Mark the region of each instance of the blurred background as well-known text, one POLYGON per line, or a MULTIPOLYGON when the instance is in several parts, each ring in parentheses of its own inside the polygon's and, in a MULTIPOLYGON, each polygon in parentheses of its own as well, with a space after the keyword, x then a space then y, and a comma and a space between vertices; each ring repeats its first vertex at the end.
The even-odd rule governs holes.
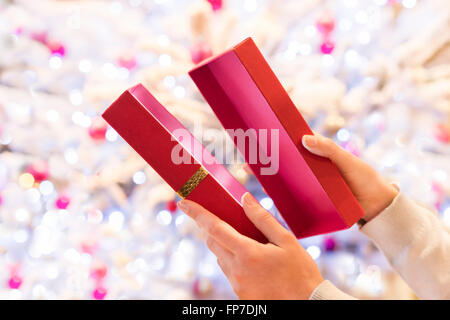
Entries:
MULTIPOLYGON (((448 0, 189 0, 54 1, 0 0, 0 299, 215 299, 236 297, 192 222, 176 209, 176 195, 161 179, 99 116, 122 91, 141 81, 189 129, 197 122, 208 128, 221 128, 219 123, 185 72, 197 63, 232 46, 248 36, 253 37, 296 104, 313 129, 329 137, 373 166, 387 178, 398 183, 403 191, 438 215, 446 225, 450 226, 450 8, 448 0)), ((323 274, 343 290, 360 298, 385 299, 415 299, 414 295, 374 246, 355 228, 300 241, 317 262, 323 274)), ((274 215, 278 213, 255 179, 244 170, 241 163, 228 168, 274 215)))

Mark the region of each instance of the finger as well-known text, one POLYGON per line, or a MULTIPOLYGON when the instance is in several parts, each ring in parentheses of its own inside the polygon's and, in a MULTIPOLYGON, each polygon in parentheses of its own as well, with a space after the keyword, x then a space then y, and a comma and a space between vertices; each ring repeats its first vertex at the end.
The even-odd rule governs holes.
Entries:
POLYGON ((232 260, 234 256, 228 249, 222 246, 216 241, 211 237, 209 237, 206 242, 208 247, 214 254, 217 258, 217 262, 219 266, 228 279, 231 275, 232 267, 231 269, 232 260))
POLYGON ((267 211, 263 208, 249 192, 246 192, 242 197, 242 202, 244 210, 247 216, 260 231, 266 236, 268 240, 276 245, 283 245, 288 241, 292 239, 292 235, 267 211))
POLYGON ((251 239, 246 237, 241 234, 228 224, 198 204, 192 201, 184 199, 178 203, 179 208, 196 222, 199 227, 203 229, 223 246, 227 248, 233 253, 243 247, 247 246, 251 239))
POLYGON ((212 237, 208 237, 206 241, 207 246, 216 257, 221 260, 231 260, 234 256, 227 248, 223 246, 219 243, 212 237))
POLYGON ((226 260, 217 259, 217 262, 219 266, 227 278, 231 281, 231 279, 230 278, 232 273, 231 272, 232 270, 230 261, 226 260))
POLYGON ((337 165, 340 170, 344 170, 353 166, 359 159, 336 144, 330 139, 317 134, 314 135, 304 135, 302 138, 302 143, 305 148, 312 153, 321 156, 328 158, 337 165))

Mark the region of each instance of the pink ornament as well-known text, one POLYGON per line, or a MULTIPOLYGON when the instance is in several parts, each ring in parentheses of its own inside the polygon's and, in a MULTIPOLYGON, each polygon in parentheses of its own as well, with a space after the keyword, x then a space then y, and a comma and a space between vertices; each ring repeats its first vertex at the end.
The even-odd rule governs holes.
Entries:
POLYGON ((199 42, 192 47, 190 51, 191 55, 192 62, 196 64, 197 64, 206 59, 212 56, 212 51, 207 43, 201 42, 199 42))
POLYGON ((217 11, 221 9, 223 6, 223 1, 221 0, 206 0, 211 4, 213 11, 217 11))
POLYGON ((324 14, 317 20, 316 25, 316 27, 320 33, 326 36, 327 36, 334 30, 335 26, 335 21, 333 17, 329 14, 324 14))
POLYGON ((106 122, 102 119, 101 118, 97 118, 93 120, 91 125, 88 130, 89 134, 93 140, 97 140, 100 141, 105 139, 105 137, 107 130, 107 126, 106 122))
POLYGON ((0 204, 1 206, 3 202, 3 198, 1 194, 0 195, 0 204))
POLYGON ((168 201, 166 204, 166 209, 172 213, 176 212, 177 210, 177 204, 175 200, 171 200, 173 201, 168 201))
POLYGON ((20 272, 22 265, 22 263, 20 262, 16 263, 15 263, 9 266, 9 270, 11 275, 18 275, 20 272))
POLYGON ((320 50, 322 54, 331 54, 333 51, 335 47, 333 42, 329 40, 327 40, 323 42, 320 47, 320 50))
POLYGON ((43 44, 46 44, 48 40, 48 33, 44 31, 40 32, 32 32, 30 35, 30 37, 34 40, 43 44))
POLYGON ((89 239, 84 241, 80 244, 80 250, 85 253, 87 253, 91 255, 97 250, 98 246, 98 242, 94 240, 89 239))
POLYGON ((92 294, 94 298, 94 299, 99 300, 103 300, 107 294, 107 290, 105 288, 101 287, 97 287, 93 292, 92 294))
POLYGON ((22 284, 22 278, 17 275, 12 275, 8 281, 8 284, 9 288, 14 289, 19 289, 22 284))
POLYGON ((127 69, 130 70, 136 67, 137 65, 137 60, 135 56, 122 56, 117 59, 117 62, 119 66, 127 69))
POLYGON ((325 251, 334 251, 336 247, 336 242, 334 238, 332 237, 325 237, 323 241, 323 245, 325 249, 325 251))
POLYGON ((14 34, 18 35, 22 35, 24 31, 23 28, 24 27, 17 27, 15 30, 14 34))
POLYGON ((47 41, 46 45, 47 47, 50 51, 52 55, 57 55, 62 57, 65 55, 66 51, 64 45, 57 41, 47 41))
POLYGON ((32 164, 28 167, 26 171, 31 174, 34 178, 36 182, 40 182, 44 180, 49 179, 48 178, 50 174, 49 169, 47 162, 43 161, 39 161, 32 164))
POLYGON ((100 262, 96 262, 91 270, 91 274, 90 274, 92 278, 98 281, 102 280, 106 275, 108 271, 107 268, 107 267, 104 263, 100 262))
POLYGON ((385 123, 381 122, 380 121, 377 125, 376 123, 376 128, 381 132, 385 130, 386 126, 385 127, 385 123))
POLYGON ((66 209, 70 203, 70 199, 69 197, 65 195, 60 195, 55 202, 55 206, 59 209, 66 209))

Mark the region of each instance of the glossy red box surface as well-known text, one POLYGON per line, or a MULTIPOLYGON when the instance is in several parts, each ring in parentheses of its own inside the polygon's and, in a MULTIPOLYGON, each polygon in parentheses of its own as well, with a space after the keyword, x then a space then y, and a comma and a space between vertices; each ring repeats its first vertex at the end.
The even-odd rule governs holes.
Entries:
POLYGON ((101 115, 135 151, 177 192, 201 166, 209 173, 186 198, 198 203, 232 226, 241 233, 261 242, 268 241, 246 216, 240 203, 241 197, 247 190, 228 171, 224 166, 215 161, 213 156, 204 148, 202 144, 191 135, 178 120, 171 115, 142 85, 138 85, 126 91, 101 115), (190 162, 177 164, 173 161, 172 152, 177 146, 187 152, 190 162), (191 138, 180 141, 178 135, 174 133, 181 128, 191 138))
POLYGON ((225 128, 232 129, 276 130, 279 134, 279 168, 277 173, 272 175, 261 174, 261 169, 266 166, 259 161, 255 163, 249 163, 249 154, 247 149, 240 148, 251 168, 293 232, 299 238, 336 231, 350 227, 363 216, 363 211, 335 165, 328 159, 311 154, 301 144, 302 135, 313 133, 307 124, 252 39, 248 38, 233 48, 224 53, 205 61, 189 72, 191 77, 225 128))

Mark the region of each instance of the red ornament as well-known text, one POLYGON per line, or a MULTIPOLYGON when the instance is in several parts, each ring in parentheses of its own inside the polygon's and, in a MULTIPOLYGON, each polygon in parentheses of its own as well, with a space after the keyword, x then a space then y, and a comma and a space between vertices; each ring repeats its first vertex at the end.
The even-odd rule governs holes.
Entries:
POLYGON ((102 119, 101 118, 97 118, 93 120, 91 125, 88 130, 89 134, 93 140, 98 140, 100 141, 105 139, 105 137, 107 130, 107 126, 106 122, 102 119))
POLYGON ((435 130, 435 138, 439 141, 443 143, 450 143, 450 127, 448 127, 443 124, 438 124, 435 130))
POLYGON ((177 211, 177 204, 175 200, 171 200, 173 201, 168 201, 166 204, 166 208, 169 212, 173 213, 177 211))
POLYGON ((327 36, 334 30, 335 26, 335 21, 333 17, 329 14, 323 14, 317 21, 316 23, 316 27, 320 33, 321 33, 326 36, 327 36))
POLYGON ((31 174, 36 182, 40 182, 47 179, 48 178, 50 174, 49 169, 47 162, 43 161, 39 161, 32 164, 28 167, 26 171, 31 174))
POLYGON ((221 0, 206 0, 211 4, 213 11, 217 11, 221 9, 223 6, 223 1, 221 0))
POLYGON ((321 44, 320 49, 321 53, 324 54, 331 54, 333 51, 335 47, 335 46, 333 42, 329 40, 326 40, 321 44))
POLYGON ((107 290, 105 288, 101 287, 97 287, 92 293, 93 298, 97 300, 103 300, 107 294, 107 290))
POLYGON ((14 289, 19 289, 22 284, 22 279, 21 277, 17 275, 12 275, 8 281, 8 284, 9 288, 14 289))
POLYGON ((69 197, 65 195, 60 195, 55 202, 55 206, 59 209, 66 209, 70 203, 70 199, 69 197))
POLYGON ((66 52, 65 48, 63 44, 57 41, 47 41, 46 45, 47 47, 50 51, 52 55, 57 55, 62 57, 64 56, 66 52))
POLYGON ((213 55, 212 51, 207 43, 201 42, 199 42, 192 47, 190 51, 191 55, 192 62, 196 64, 197 64, 213 55))

